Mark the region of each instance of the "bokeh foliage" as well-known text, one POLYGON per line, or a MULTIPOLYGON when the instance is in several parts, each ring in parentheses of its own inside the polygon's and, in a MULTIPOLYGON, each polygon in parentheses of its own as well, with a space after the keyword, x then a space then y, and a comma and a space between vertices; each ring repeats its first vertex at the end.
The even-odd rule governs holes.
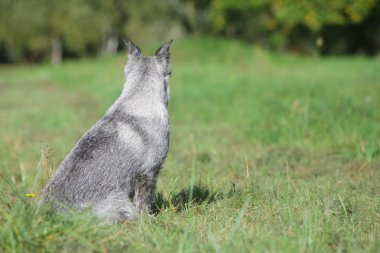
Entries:
MULTIPOLYGON (((211 5, 213 9, 212 16, 212 28, 222 34, 246 39, 252 41, 262 41, 275 48, 294 47, 296 49, 305 51, 306 47, 312 46, 316 38, 321 38, 328 37, 327 43, 333 44, 339 37, 332 34, 327 34, 331 27, 337 27, 340 29, 347 29, 346 33, 351 37, 356 37, 352 30, 356 25, 370 26, 364 22, 369 18, 375 19, 379 24, 380 18, 379 0, 336 0, 332 1, 326 0, 247 0, 213 0, 211 5)), ((375 26, 370 30, 369 40, 373 40, 376 45, 378 51, 380 44, 379 36, 380 30, 380 25, 375 26)), ((326 53, 343 53, 349 51, 350 41, 348 41, 342 50, 327 50, 326 53)), ((367 48, 361 48, 365 50, 374 51, 367 48)))
POLYGON ((110 0, 106 1, 94 0, 33 0, 0 0, 0 62, 41 61, 48 59, 58 62, 64 57, 76 57, 90 55, 114 53, 121 45, 121 38, 128 37, 140 42, 180 37, 189 34, 207 35, 211 34, 236 38, 264 45, 276 49, 283 49, 301 52, 320 52, 328 54, 345 53, 357 53, 376 54, 380 48, 380 0, 374 0, 253 0, 159 0, 155 1, 141 0, 110 0))

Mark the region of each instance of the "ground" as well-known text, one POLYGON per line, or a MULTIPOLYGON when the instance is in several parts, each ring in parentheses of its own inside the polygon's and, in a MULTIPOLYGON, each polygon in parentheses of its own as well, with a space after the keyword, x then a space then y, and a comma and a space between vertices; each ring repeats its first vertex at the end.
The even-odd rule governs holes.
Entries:
MULTIPOLYGON (((0 148, 0 252, 268 252, 380 252, 380 58, 299 56, 269 52, 255 46, 229 40, 189 38, 174 42, 172 49, 172 67, 170 111, 172 135, 169 154, 159 177, 155 215, 145 216, 134 222, 101 227, 87 213, 56 215, 38 207, 39 195, 47 179, 81 136, 108 108, 121 92, 126 55, 122 53, 115 57, 64 62, 63 66, 0 66, 0 148)), ((153 53, 158 44, 142 46, 143 52, 153 53)))

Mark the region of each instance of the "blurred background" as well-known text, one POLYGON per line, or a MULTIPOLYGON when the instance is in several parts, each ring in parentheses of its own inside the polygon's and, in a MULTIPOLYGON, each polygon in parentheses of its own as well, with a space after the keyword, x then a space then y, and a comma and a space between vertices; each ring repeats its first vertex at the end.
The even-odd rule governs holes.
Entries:
POLYGON ((154 1, 144 0, 67 0, 63 1, 53 0, 0 0, 0 63, 35 62, 50 61, 56 65, 66 58, 76 58, 92 55, 105 55, 112 54, 123 48, 122 38, 129 38, 140 43, 155 41, 165 41, 171 38, 177 39, 190 35, 211 35, 234 38, 273 49, 309 54, 325 54, 329 55, 346 54, 354 54, 377 55, 380 49, 380 0, 320 0, 316 1, 296 0, 158 0, 154 1))

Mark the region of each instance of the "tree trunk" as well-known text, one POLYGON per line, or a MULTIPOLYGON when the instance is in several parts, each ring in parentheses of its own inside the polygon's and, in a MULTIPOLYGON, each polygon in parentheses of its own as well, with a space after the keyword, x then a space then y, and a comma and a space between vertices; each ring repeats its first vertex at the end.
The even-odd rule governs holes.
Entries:
POLYGON ((62 60, 62 54, 63 48, 62 41, 59 37, 55 36, 54 36, 51 41, 51 62, 53 65, 57 65, 61 64, 62 60))
POLYGON ((117 51, 119 41, 118 40, 118 36, 114 34, 108 34, 105 39, 105 41, 102 48, 101 54, 104 55, 108 55, 115 54, 117 51))

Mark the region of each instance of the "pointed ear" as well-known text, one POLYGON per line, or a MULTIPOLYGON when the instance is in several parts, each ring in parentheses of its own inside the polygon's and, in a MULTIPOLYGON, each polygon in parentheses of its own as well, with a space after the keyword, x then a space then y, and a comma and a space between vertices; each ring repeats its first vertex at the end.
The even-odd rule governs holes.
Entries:
POLYGON ((170 54, 169 50, 171 45, 173 41, 174 40, 170 40, 164 44, 158 49, 156 50, 155 55, 158 57, 166 59, 168 62, 170 58, 170 54))
POLYGON ((128 56, 131 57, 131 56, 133 57, 140 56, 141 54, 141 49, 135 44, 131 41, 126 39, 125 38, 124 42, 128 49, 128 56))

